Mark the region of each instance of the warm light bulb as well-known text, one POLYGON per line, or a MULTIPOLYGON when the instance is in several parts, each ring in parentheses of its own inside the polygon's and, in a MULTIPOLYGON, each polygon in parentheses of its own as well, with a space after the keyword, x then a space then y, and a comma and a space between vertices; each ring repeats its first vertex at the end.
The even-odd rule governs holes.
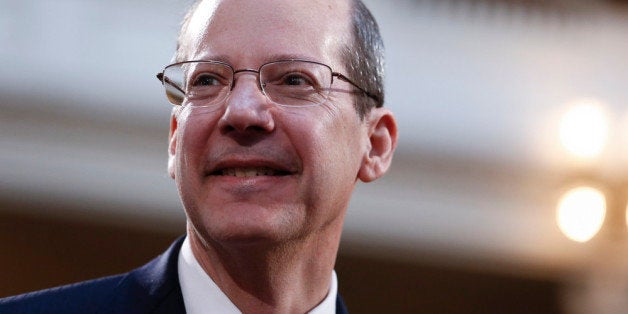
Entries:
POLYGON ((599 190, 589 187, 580 187, 568 191, 561 199, 558 206, 557 215, 557 222, 560 229, 569 239, 579 242, 586 242, 595 236, 602 226, 606 212, 606 201, 604 195, 599 190))
POLYGON ((578 157, 589 159, 598 156, 603 150, 607 140, 609 128, 607 118, 601 106, 593 100, 578 102, 563 117, 560 126, 560 139, 563 146, 570 152, 578 157))

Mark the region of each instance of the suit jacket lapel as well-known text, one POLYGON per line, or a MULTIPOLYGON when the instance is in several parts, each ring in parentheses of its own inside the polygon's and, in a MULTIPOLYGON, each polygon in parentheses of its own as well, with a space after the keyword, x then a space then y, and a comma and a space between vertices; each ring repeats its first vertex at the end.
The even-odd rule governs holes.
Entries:
POLYGON ((337 295, 336 304, 336 314, 348 314, 348 311, 342 298, 340 295, 340 294, 337 295))
POLYGON ((109 313, 185 313, 185 308, 179 282, 178 271, 178 255, 184 238, 182 237, 173 243, 167 251, 142 267, 135 270, 127 274, 119 283, 116 289, 111 305, 113 307, 109 313))

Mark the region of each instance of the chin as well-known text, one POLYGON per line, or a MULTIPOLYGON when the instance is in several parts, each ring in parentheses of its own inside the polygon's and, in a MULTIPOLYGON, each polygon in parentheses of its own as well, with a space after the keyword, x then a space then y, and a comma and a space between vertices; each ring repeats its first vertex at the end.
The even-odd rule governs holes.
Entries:
POLYGON ((286 204, 269 204, 263 205, 244 202, 229 202, 196 209, 188 213, 188 217, 198 234, 202 236, 206 242, 213 242, 217 244, 245 244, 268 243, 278 243, 285 242, 298 237, 307 226, 304 210, 299 206, 286 206, 286 204))
POLYGON ((228 219, 223 219, 219 222, 208 223, 202 224, 202 234, 206 240, 223 245, 234 245, 277 244, 284 243, 296 237, 296 226, 292 225, 284 225, 275 220, 251 219, 254 217, 248 217, 248 219, 237 219, 230 221, 225 221, 228 219))

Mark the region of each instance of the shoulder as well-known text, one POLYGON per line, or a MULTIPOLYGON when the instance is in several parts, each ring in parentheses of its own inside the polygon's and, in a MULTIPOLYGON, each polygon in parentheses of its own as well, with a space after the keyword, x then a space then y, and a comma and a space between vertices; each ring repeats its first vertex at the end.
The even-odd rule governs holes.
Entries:
POLYGON ((175 313, 184 308, 179 284, 177 262, 178 254, 183 237, 174 243, 168 250, 147 264, 126 274, 117 275, 44 290, 11 297, 0 299, 0 313, 70 313, 139 313, 156 312, 175 313))
POLYGON ((119 275, 53 288, 29 293, 11 297, 0 299, 0 313, 85 313, 89 312, 94 313, 105 303, 112 297, 114 290, 126 275, 119 275))

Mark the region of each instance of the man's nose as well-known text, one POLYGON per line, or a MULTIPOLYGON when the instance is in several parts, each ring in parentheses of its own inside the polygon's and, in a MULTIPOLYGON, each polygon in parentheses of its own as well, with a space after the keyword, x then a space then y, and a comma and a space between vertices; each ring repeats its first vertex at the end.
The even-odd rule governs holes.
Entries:
POLYGON ((252 72, 243 72, 235 79, 233 88, 229 96, 226 101, 226 108, 219 122, 219 126, 222 132, 251 133, 268 133, 273 131, 275 126, 272 114, 269 109, 272 105, 261 89, 258 82, 256 73, 252 72))

